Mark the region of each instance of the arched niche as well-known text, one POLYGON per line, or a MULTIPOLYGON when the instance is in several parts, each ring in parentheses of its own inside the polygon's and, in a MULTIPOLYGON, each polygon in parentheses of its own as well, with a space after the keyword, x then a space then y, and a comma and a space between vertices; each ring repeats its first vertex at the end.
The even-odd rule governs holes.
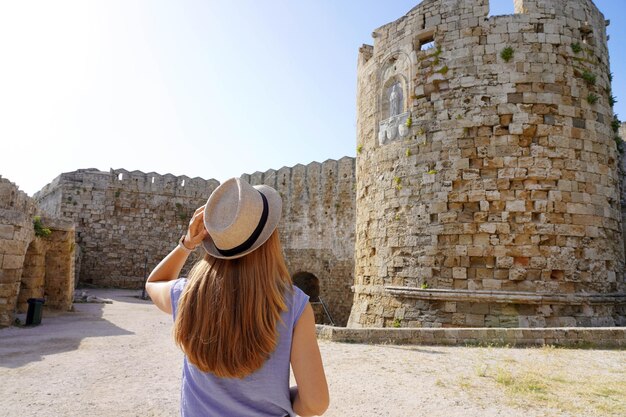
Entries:
POLYGON ((319 299, 320 291, 319 279, 313 274, 309 272, 304 271, 300 271, 293 274, 292 279, 293 283, 306 294, 308 295, 311 301, 316 301, 319 299))
POLYGON ((410 113, 409 108, 410 86, 409 77, 411 66, 411 60, 408 54, 401 52, 396 52, 389 55, 385 60, 381 68, 379 84, 380 88, 378 99, 378 108, 379 130, 378 134, 379 144, 383 145, 394 140, 404 137, 408 134, 408 129, 405 125, 410 113))
POLYGON ((25 313, 28 307, 27 300, 30 298, 41 298, 44 296, 45 276, 46 249, 45 244, 40 238, 36 238, 29 243, 24 260, 21 277, 17 303, 17 311, 20 313, 25 313))

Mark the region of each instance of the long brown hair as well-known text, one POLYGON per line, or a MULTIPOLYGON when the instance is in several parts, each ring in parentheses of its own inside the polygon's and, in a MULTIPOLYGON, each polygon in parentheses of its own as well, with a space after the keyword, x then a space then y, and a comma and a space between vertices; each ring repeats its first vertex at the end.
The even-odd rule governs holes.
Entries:
POLYGON ((174 340, 187 356, 189 361, 201 370, 222 377, 241 378, 259 369, 274 350, 278 341, 278 324, 281 312, 286 310, 285 293, 291 290, 291 279, 285 264, 277 231, 274 231, 268 240, 256 250, 240 258, 229 260, 215 258, 207 255, 194 266, 190 272, 188 281, 180 298, 174 326, 174 340))

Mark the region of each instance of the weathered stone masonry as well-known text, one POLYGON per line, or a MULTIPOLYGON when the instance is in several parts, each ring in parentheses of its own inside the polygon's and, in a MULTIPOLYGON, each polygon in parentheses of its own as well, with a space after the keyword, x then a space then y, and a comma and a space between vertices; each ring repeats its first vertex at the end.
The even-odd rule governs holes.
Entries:
POLYGON ((502 326, 506 327, 626 325, 624 255, 617 167, 618 156, 611 128, 609 65, 604 18, 591 1, 515 0, 516 14, 488 18, 488 0, 426 0, 400 19, 374 31, 374 45, 361 47, 358 64, 358 132, 355 297, 349 326, 502 326), (434 48, 422 47, 434 41, 434 48))
MULTIPOLYGON (((172 248, 185 231, 190 218, 196 208, 202 205, 219 183, 215 180, 149 173, 134 171, 130 172, 122 169, 105 172, 94 169, 86 169, 62 174, 36 194, 35 198, 46 213, 75 222, 80 260, 77 275, 82 284, 128 288, 141 288, 146 275, 172 248)), ((189 262, 185 271, 189 270, 193 262, 189 262)))
MULTIPOLYGON (((121 170, 104 172, 93 169, 85 169, 61 175, 35 195, 41 207, 49 214, 73 221, 76 225, 77 242, 80 249, 79 280, 85 284, 130 288, 140 288, 143 284, 146 264, 148 272, 170 251, 184 232, 193 211, 203 204, 219 183, 215 180, 121 170)), ((354 254, 354 158, 347 157, 338 161, 330 160, 323 163, 315 163, 241 176, 254 185, 263 183, 276 188, 283 196, 283 216, 279 228, 290 272, 310 272, 320 279, 321 294, 327 303, 336 322, 345 325, 352 303, 350 288, 353 282, 354 254)), ((187 264, 183 273, 187 272, 193 264, 194 257, 187 264)))
POLYGON ((331 160, 320 163, 314 162, 306 166, 302 165, 243 176, 242 177, 254 185, 263 183, 272 186, 280 192, 283 198, 283 218, 279 227, 289 269, 292 274, 299 272, 310 272, 320 280, 321 295, 328 306, 335 322, 340 325, 346 325, 352 304, 352 293, 354 262, 354 229, 355 203, 354 158, 345 157, 337 161, 331 160))
POLYGON ((13 321, 15 312, 26 312, 28 299, 46 297, 46 307, 65 310, 71 308, 74 285, 74 228, 72 223, 49 217, 42 217, 42 224, 52 232, 48 237, 35 237, 33 219, 38 210, 35 202, 12 183, 0 177, 0 326, 10 325, 13 321))

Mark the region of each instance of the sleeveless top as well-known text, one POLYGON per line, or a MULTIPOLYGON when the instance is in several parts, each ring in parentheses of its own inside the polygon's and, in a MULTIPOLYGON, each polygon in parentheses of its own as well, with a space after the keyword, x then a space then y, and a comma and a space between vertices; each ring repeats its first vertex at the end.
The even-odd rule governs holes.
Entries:
MULTIPOLYGON (((290 400, 289 388, 290 354, 294 327, 310 298, 297 287, 293 286, 293 293, 287 292, 285 302, 288 309, 281 314, 282 322, 278 323, 279 340, 276 348, 261 368, 244 378, 226 378, 218 377, 213 374, 201 371, 188 361, 186 355, 184 359, 181 392, 181 417, 272 417, 295 416, 290 400)), ((176 317, 178 302, 187 279, 177 279, 171 289, 171 297, 173 317, 176 317)))

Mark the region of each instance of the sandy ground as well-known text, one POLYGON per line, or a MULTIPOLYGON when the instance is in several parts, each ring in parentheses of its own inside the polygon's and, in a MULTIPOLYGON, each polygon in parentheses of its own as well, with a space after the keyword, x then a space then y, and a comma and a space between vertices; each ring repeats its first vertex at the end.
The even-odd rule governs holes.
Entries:
MULTIPOLYGON (((321 346, 331 393, 331 406, 325 415, 330 417, 373 416, 488 417, 493 416, 626 416, 626 351, 596 350, 573 350, 546 348, 526 349, 339 344, 322 341, 321 346)), ((90 290, 90 294, 114 300, 113 304, 75 304, 75 312, 61 313, 45 310, 42 325, 30 328, 0 328, 0 416, 177 416, 182 355, 171 341, 171 319, 148 302, 135 298, 137 291, 109 290, 90 290)))

